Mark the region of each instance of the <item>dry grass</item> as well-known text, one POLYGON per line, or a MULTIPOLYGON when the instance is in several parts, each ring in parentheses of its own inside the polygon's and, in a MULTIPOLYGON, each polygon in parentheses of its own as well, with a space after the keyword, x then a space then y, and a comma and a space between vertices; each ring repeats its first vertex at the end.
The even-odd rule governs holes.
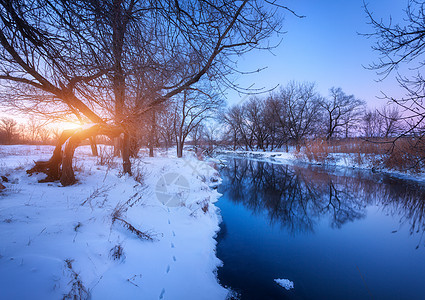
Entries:
POLYGON ((325 141, 321 140, 313 140, 305 145, 305 147, 300 151, 298 155, 305 156, 311 162, 319 162, 323 163, 329 160, 329 156, 330 150, 329 144, 325 141))
POLYGON ((124 220, 122 216, 127 209, 128 208, 123 205, 117 205, 112 214, 112 224, 113 224, 118 221, 121 223, 123 227, 134 234, 139 238, 145 240, 152 241, 156 241, 155 237, 154 239, 154 234, 148 232, 144 232, 140 230, 135 227, 130 223, 128 221, 124 220))
POLYGON ((145 185, 145 180, 150 174, 147 170, 144 164, 146 164, 142 161, 140 160, 136 160, 132 162, 132 175, 135 181, 139 183, 143 186, 145 185))
POLYGON ((326 163, 332 161, 330 153, 339 153, 350 154, 355 164, 360 165, 370 164, 375 167, 385 167, 390 169, 404 171, 408 170, 412 172, 420 172, 425 167, 424 160, 425 146, 420 143, 416 140, 412 138, 402 138, 395 141, 383 139, 366 140, 358 138, 353 138, 349 139, 337 140, 332 141, 314 140, 307 143, 299 154, 299 157, 306 158, 311 162, 315 162, 326 163))
POLYGON ((92 201, 97 198, 103 198, 103 201, 99 203, 98 201, 97 206, 102 208, 107 199, 109 191, 116 186, 114 184, 113 186, 107 185, 103 185, 100 187, 96 187, 93 191, 93 192, 79 205, 84 206, 87 202, 93 211, 93 206, 92 201))
POLYGON ((73 261, 74 260, 68 259, 65 262, 67 268, 71 274, 71 281, 68 283, 71 285, 71 289, 68 294, 64 295, 63 299, 81 300, 90 299, 90 293, 85 286, 84 286, 79 274, 74 270, 72 265, 73 261))
POLYGON ((387 168, 399 170, 408 170, 417 173, 421 171, 424 167, 424 151, 424 147, 425 146, 413 139, 398 139, 392 146, 392 148, 387 155, 384 163, 387 168))
POLYGON ((111 259, 115 260, 119 260, 124 261, 125 257, 124 251, 122 245, 120 244, 116 244, 110 251, 110 255, 111 259))
POLYGON ((117 221, 120 221, 124 227, 125 228, 136 235, 137 237, 141 239, 150 241, 154 241, 154 239, 150 233, 144 232, 136 228, 130 223, 123 219, 118 217, 114 217, 116 218, 113 218, 113 223, 117 221))
POLYGON ((97 159, 97 164, 103 166, 108 166, 108 168, 112 168, 116 167, 117 164, 116 164, 112 147, 99 147, 97 159))

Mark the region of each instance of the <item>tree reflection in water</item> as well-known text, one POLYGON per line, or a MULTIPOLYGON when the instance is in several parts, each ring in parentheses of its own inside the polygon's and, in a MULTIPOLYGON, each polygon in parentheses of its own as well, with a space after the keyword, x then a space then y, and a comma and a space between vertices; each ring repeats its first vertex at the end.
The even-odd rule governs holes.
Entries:
POLYGON ((233 159, 220 171, 225 179, 221 187, 221 191, 226 193, 231 201, 243 204, 255 213, 266 213, 271 223, 278 223, 292 234, 314 232, 315 226, 322 218, 328 218, 331 227, 340 228, 343 224, 366 217, 366 207, 370 205, 378 205, 386 213, 400 218, 400 225, 409 224, 411 234, 420 234, 420 242, 425 231, 425 189, 420 184, 362 171, 350 170, 339 171, 335 169, 326 169, 322 167, 306 166, 293 166, 274 164, 243 159, 233 159))

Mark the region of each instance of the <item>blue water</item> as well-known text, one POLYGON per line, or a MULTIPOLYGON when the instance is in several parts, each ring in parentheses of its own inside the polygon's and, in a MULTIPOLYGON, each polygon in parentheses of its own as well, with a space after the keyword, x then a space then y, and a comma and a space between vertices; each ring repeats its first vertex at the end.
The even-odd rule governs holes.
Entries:
POLYGON ((346 169, 326 169, 322 167, 281 165, 259 162, 246 159, 228 159, 225 167, 220 170, 223 182, 219 189, 223 195, 217 204, 220 208, 223 220, 218 238, 217 255, 224 263, 218 271, 219 283, 239 293, 238 299, 425 299, 425 241, 422 237, 425 229, 425 186, 418 183, 396 179, 384 175, 346 169), (294 281, 294 289, 288 291, 274 282, 278 277, 294 281))

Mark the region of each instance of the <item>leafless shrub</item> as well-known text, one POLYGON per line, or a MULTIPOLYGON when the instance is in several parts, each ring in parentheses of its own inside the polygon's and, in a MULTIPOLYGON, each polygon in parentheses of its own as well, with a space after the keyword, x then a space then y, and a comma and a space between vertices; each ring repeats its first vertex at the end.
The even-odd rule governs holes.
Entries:
MULTIPOLYGON (((143 198, 143 193, 139 192, 138 192, 134 194, 123 204, 129 207, 133 207, 135 204, 140 203, 143 198)), ((142 204, 143 206, 143 203, 142 204)))
POLYGON ((119 203, 118 203, 114 209, 111 216, 112 218, 113 223, 117 218, 121 218, 123 214, 127 211, 128 207, 125 207, 123 204, 119 203))
POLYGON ((133 176, 134 180, 142 185, 146 184, 145 183, 145 180, 148 175, 148 173, 145 167, 140 160, 136 162, 138 163, 137 164, 133 163, 132 166, 133 166, 132 171, 133 176))
POLYGON ((65 261, 67 269, 70 271, 71 275, 71 279, 69 283, 71 285, 71 289, 68 294, 64 295, 62 299, 64 300, 67 299, 77 300, 90 299, 90 294, 89 292, 83 284, 79 274, 74 270, 72 265, 73 261, 74 260, 68 259, 65 260, 65 261))
POLYGON ((104 199, 100 206, 104 205, 102 204, 107 200, 108 192, 115 186, 107 185, 103 185, 100 187, 98 187, 95 189, 93 191, 90 195, 90 196, 85 199, 85 200, 79 205, 84 206, 87 202, 92 209, 93 209, 92 200, 97 199, 95 198, 103 197, 104 199))
POLYGON ((73 165, 73 170, 76 172, 82 173, 84 170, 84 161, 80 160, 79 160, 76 158, 74 158, 73 165))
POLYGON ((205 202, 201 208, 204 213, 206 213, 209 209, 209 203, 207 202, 205 202))
POLYGON ((203 211, 203 213, 207 213, 209 210, 210 197, 207 197, 202 200, 196 202, 196 208, 191 212, 190 216, 195 217, 196 217, 197 213, 198 210, 199 212, 199 209, 203 211))
POLYGON ((99 154, 97 157, 97 164, 103 166, 107 166, 111 169, 114 165, 114 155, 112 150, 106 147, 99 147, 99 154))
POLYGON ((147 240, 150 241, 154 241, 154 239, 152 236, 152 234, 141 231, 125 220, 119 217, 115 217, 117 216, 113 217, 113 223, 117 222, 115 221, 120 221, 125 228, 136 235, 138 237, 141 239, 147 240))
POLYGON ((115 245, 110 251, 110 255, 111 259, 115 260, 119 260, 123 261, 125 258, 125 256, 123 248, 121 244, 117 244, 119 245, 115 245))
POLYGON ((8 196, 8 195, 20 193, 22 190, 22 186, 17 182, 19 181, 15 180, 5 185, 1 183, 0 184, 0 195, 8 196))
POLYGON ((127 205, 123 204, 117 204, 117 205, 113 211, 112 216, 112 223, 113 225, 116 221, 120 221, 120 222, 126 229, 135 234, 140 238, 146 240, 150 241, 154 241, 154 238, 152 233, 143 232, 136 228, 131 224, 122 218, 123 214, 127 211, 128 207, 127 205))

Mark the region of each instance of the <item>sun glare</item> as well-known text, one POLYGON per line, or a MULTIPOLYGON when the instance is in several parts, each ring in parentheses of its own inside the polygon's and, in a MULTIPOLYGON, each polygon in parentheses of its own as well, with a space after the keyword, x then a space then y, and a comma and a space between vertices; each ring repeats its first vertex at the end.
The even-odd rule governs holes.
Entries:
POLYGON ((74 129, 82 126, 83 125, 73 122, 56 122, 51 124, 51 128, 56 129, 61 132, 65 130, 72 129, 74 129))

